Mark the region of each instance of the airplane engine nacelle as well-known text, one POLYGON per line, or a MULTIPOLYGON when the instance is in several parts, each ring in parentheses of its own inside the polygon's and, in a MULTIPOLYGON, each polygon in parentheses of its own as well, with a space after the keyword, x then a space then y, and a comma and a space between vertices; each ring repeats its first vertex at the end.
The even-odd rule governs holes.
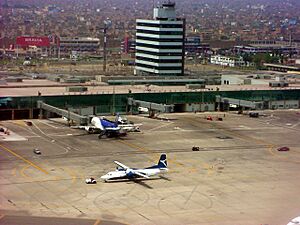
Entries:
POLYGON ((126 172, 127 177, 131 178, 132 177, 134 176, 134 173, 130 170, 127 169, 126 172))
POLYGON ((85 130, 89 133, 93 133, 93 128, 89 127, 85 127, 85 130))

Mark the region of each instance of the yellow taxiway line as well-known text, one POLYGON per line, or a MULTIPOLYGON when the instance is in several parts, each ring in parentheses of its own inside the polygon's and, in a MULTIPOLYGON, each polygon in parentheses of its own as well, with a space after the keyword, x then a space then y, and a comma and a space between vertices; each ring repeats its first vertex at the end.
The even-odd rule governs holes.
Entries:
POLYGON ((14 121, 13 122, 13 123, 24 127, 26 126, 24 121, 20 120, 16 120, 14 121))
POLYGON ((31 165, 27 165, 24 167, 23 168, 21 171, 22 172, 20 172, 23 177, 32 178, 26 174, 25 175, 25 170, 27 170, 30 166, 31 165))
POLYGON ((0 144, 0 147, 10 153, 23 161, 27 163, 31 166, 37 169, 46 174, 49 174, 46 170, 38 166, 29 160, 28 160, 20 155, 16 153, 12 150, 0 144))
POLYGON ((72 178, 72 183, 71 181, 72 184, 76 182, 77 176, 77 175, 72 169, 66 168, 65 169, 67 172, 72 178))

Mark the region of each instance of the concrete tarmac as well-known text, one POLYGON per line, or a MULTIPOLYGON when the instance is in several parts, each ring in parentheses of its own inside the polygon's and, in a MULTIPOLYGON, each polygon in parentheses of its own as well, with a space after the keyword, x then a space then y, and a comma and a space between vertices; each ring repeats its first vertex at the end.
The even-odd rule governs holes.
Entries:
POLYGON ((299 110, 266 111, 264 117, 250 118, 246 115, 239 115, 232 113, 166 114, 167 120, 158 120, 135 116, 128 116, 129 120, 143 124, 140 133, 131 133, 119 139, 111 138, 98 139, 96 134, 88 135, 83 131, 69 128, 60 120, 32 120, 33 126, 28 126, 22 121, 2 121, 0 126, 4 126, 28 140, 12 141, 0 140, 0 215, 0 224, 133 224, 142 225, 159 224, 174 225, 189 224, 224 225, 241 224, 246 225, 265 224, 272 225, 285 224, 300 214, 300 206, 298 202, 300 178, 300 146, 299 141, 300 121, 299 110), (130 167, 141 168, 156 164, 161 153, 166 153, 170 172, 165 175, 146 180, 114 182, 104 183, 99 177, 117 166, 112 161, 117 160, 130 167), (85 178, 94 177, 98 182, 94 185, 85 185, 85 178), (288 146, 291 151, 279 152, 277 147, 288 146), (33 148, 39 148, 43 154, 37 155, 33 153, 33 148), (200 151, 192 151, 192 146, 200 146, 200 151), (213 121, 206 120, 206 115, 212 115, 213 121), (217 117, 222 117, 224 121, 217 121, 217 117))

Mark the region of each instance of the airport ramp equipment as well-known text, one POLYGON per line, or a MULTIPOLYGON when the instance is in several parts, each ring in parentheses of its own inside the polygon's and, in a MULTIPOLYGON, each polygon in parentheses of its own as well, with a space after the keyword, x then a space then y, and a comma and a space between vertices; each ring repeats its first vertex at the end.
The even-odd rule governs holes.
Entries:
POLYGON ((259 109, 263 103, 264 102, 259 102, 243 100, 239 99, 224 97, 222 97, 218 95, 216 97, 216 102, 218 103, 222 103, 236 105, 242 107, 244 107, 254 109, 259 109))
POLYGON ((79 115, 73 112, 71 112, 67 110, 58 108, 54 106, 47 104, 42 101, 37 101, 37 106, 38 108, 46 111, 49 112, 55 113, 59 115, 68 119, 69 120, 75 121, 77 123, 81 125, 87 125, 88 123, 88 117, 79 115))
POLYGON ((143 101, 139 100, 136 100, 132 98, 128 98, 128 105, 130 106, 134 106, 148 108, 149 112, 152 111, 156 111, 164 113, 167 113, 174 112, 174 105, 169 105, 156 103, 143 101))

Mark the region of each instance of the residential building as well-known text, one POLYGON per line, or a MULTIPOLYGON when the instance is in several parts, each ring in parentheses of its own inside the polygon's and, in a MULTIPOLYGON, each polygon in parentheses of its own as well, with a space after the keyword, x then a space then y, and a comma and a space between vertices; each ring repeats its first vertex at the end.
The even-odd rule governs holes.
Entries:
POLYGON ((262 46, 263 45, 258 46, 254 46, 250 45, 246 46, 234 46, 233 51, 237 53, 237 54, 242 53, 254 54, 263 53, 267 53, 280 55, 282 54, 289 55, 293 55, 297 54, 297 48, 295 47, 288 46, 284 46, 273 44, 268 44, 270 45, 266 45, 262 46))
POLYGON ((200 37, 201 36, 189 36, 191 37, 186 37, 185 40, 185 53, 188 54, 192 54, 199 53, 200 51, 201 44, 200 37))
POLYGON ((73 38, 67 37, 61 37, 60 40, 60 51, 63 52, 67 52, 69 53, 73 51, 82 52, 96 52, 99 50, 100 42, 99 38, 83 37, 77 37, 73 38))
POLYGON ((241 66, 245 65, 245 63, 242 57, 234 57, 218 55, 213 55, 210 60, 211 64, 214 64, 224 66, 232 67, 241 66))

